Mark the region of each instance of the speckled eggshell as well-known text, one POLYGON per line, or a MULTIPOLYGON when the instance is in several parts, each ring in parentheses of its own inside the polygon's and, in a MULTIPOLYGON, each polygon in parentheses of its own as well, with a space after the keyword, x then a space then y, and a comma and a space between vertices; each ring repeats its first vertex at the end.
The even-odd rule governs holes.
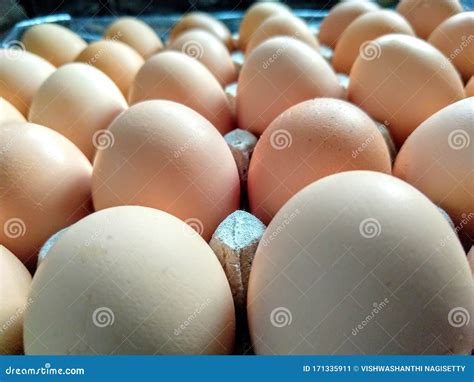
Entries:
POLYGON ((346 2, 338 4, 332 8, 328 14, 323 20, 321 24, 318 36, 320 43, 328 46, 334 49, 340 37, 346 28, 356 19, 360 16, 368 12, 380 9, 378 5, 372 2, 358 1, 353 1, 351 2, 346 2))
POLYGON ((87 215, 91 208, 90 198, 92 166, 80 150, 67 139, 53 130, 42 126, 29 123, 15 123, 0 126, 0 183, 2 190, 0 197, 0 230, 0 242, 8 248, 24 263, 32 269, 36 266, 36 255, 42 245, 53 233, 87 215))
POLYGON ((65 65, 59 69, 45 81, 34 96, 28 117, 29 121, 46 126, 59 132, 69 139, 82 150, 85 155, 92 161, 97 148, 101 148, 101 134, 115 117, 129 106, 118 88, 109 77, 95 67, 81 63, 73 63, 65 65))
POLYGON ((129 101, 131 105, 145 100, 158 99, 164 99, 181 103, 195 110, 207 119, 223 134, 231 130, 234 124, 231 110, 225 93, 218 81, 206 67, 198 61, 181 52, 167 51, 158 54, 146 61, 136 76, 129 93, 129 101))
POLYGON ((24 116, 11 104, 3 98, 0 98, 0 125, 3 124, 13 122, 24 122, 26 121, 24 116))
POLYGON ((222 86, 224 86, 237 80, 237 71, 233 61, 229 52, 219 39, 212 34, 205 30, 197 29, 193 29, 182 32, 168 47, 168 49, 179 51, 199 61, 212 73, 222 86))
POLYGON ((474 11, 469 12, 464 12, 451 17, 438 26, 429 37, 428 42, 437 48, 447 57, 448 57, 461 74, 466 83, 474 74, 474 11))
POLYGON ((27 30, 22 37, 22 42, 27 50, 42 57, 57 67, 70 62, 74 61, 77 56, 82 50, 86 48, 87 44, 80 36, 67 28, 58 24, 46 23, 44 24, 34 25, 27 30))
POLYGON ((260 135, 275 118, 285 110, 299 102, 318 97, 343 98, 343 90, 336 75, 330 66, 320 54, 303 42, 287 37, 274 37, 264 42, 255 49, 245 62, 239 76, 236 102, 239 128, 249 130, 255 134, 260 135))
POLYGON ((418 37, 426 40, 437 26, 450 17, 463 11, 462 6, 458 0, 401 0, 395 9, 410 22, 418 37))
POLYGON ((239 176, 233 156, 224 139, 209 121, 188 107, 174 102, 158 100, 137 104, 119 116, 111 125, 109 129, 115 140, 114 145, 98 153, 95 160, 92 186, 94 206, 98 209, 121 205, 140 205, 157 208, 175 215, 191 225, 208 241, 220 222, 238 207, 240 201, 239 176))
POLYGON ((396 144, 399 148, 411 132, 434 113, 448 105, 464 98, 464 91, 461 79, 455 68, 442 53, 424 41, 414 37, 400 34, 389 34, 372 41, 370 49, 366 49, 366 54, 358 56, 351 70, 349 88, 349 100, 367 111, 373 118, 386 124, 390 130, 396 144))
POLYGON ((466 97, 473 97, 474 95, 474 75, 469 81, 466 86, 465 89, 466 97))
POLYGON ((156 53, 163 48, 163 44, 160 38, 151 27, 144 22, 134 17, 120 17, 110 25, 109 25, 104 34, 104 38, 108 40, 119 41, 124 43, 130 46, 138 52, 145 59, 156 53))
POLYGON ((23 316, 29 302, 28 298, 31 282, 31 275, 18 258, 2 245, 0 245, 0 278, 1 282, 0 295, 0 299, 2 302, 0 310, 0 355, 20 354, 23 350, 23 316))
POLYGON ((291 198, 277 214, 263 235, 255 256, 250 276, 248 295, 248 317, 251 336, 256 354, 324 354, 328 355, 355 354, 379 355, 470 354, 474 331, 474 323, 468 319, 459 325, 459 314, 472 317, 474 313, 474 293, 471 274, 464 250, 458 240, 444 240, 456 234, 434 204, 409 184, 389 175, 367 171, 352 171, 329 176, 311 184, 291 198))
POLYGON ((229 51, 234 50, 234 44, 231 33, 225 24, 219 20, 209 15, 202 12, 189 12, 175 24, 170 33, 170 43, 172 43, 184 32, 194 29, 204 30, 212 34, 224 44, 229 51))
POLYGON ((474 150, 474 97, 470 97, 446 107, 433 115, 418 127, 409 137, 398 153, 394 167, 394 174, 416 187, 447 212, 456 226, 459 233, 474 237, 474 200, 472 192, 474 188, 473 166, 474 150))
POLYGON ((272 37, 281 36, 288 36, 303 42, 317 51, 319 51, 319 45, 317 39, 313 34, 306 23, 299 18, 291 14, 284 13, 268 17, 253 34, 247 45, 245 53, 247 55, 251 53, 258 45, 272 37))
POLYGON ((387 34, 396 33, 411 35, 415 35, 410 25, 402 16, 395 12, 390 10, 381 10, 367 13, 359 17, 349 25, 341 35, 333 54, 332 64, 335 71, 348 74, 354 62, 359 55, 366 55, 371 48, 370 41, 387 34))
POLYGON ((274 120, 260 137, 251 159, 248 181, 248 193, 251 212, 267 225, 280 208, 296 193, 304 187, 318 179, 337 172, 357 169, 378 171, 391 173, 391 162, 389 153, 384 140, 376 125, 363 111, 347 102, 334 99, 322 98, 303 102, 289 108, 274 120))
POLYGON ((47 61, 36 55, 25 51, 19 52, 12 49, 0 49, 0 96, 10 103, 26 117, 33 97, 40 85, 57 69, 47 61))
POLYGON ((247 45, 253 34, 266 19, 274 15, 283 14, 291 14, 290 10, 285 4, 274 2, 257 2, 248 8, 241 21, 239 28, 239 42, 238 40, 239 49, 245 52, 247 45))
POLYGON ((129 88, 136 74, 144 62, 143 58, 133 49, 129 46, 119 41, 103 40, 91 44, 79 54, 75 61, 89 64, 97 68, 113 80, 124 96, 127 97, 129 88))
POLYGON ((34 278, 30 297, 32 301, 25 316, 25 354, 87 355, 174 354, 227 354, 231 352, 234 340, 235 323, 233 302, 230 288, 220 263, 206 242, 182 221, 162 211, 138 206, 123 206, 96 212, 70 227, 52 248, 34 278), (41 334, 41 341, 36 340, 41 334))

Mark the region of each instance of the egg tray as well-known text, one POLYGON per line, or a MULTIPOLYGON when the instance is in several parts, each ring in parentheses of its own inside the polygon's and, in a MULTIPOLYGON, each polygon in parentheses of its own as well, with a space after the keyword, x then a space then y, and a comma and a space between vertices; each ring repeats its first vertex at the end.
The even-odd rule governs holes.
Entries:
MULTIPOLYGON (((2 42, 3 47, 16 46, 24 33, 30 26, 47 23, 57 23, 67 27, 78 34, 88 42, 99 40, 103 36, 105 29, 117 18, 113 16, 79 17, 74 17, 68 14, 54 14, 30 19, 19 22, 6 34, 2 42)), ((170 30, 174 25, 182 16, 182 14, 172 14, 168 15, 143 15, 137 17, 152 27, 161 38, 166 41, 170 30)), ((241 21, 244 13, 240 11, 225 11, 221 12, 210 13, 216 18, 221 21, 230 29, 233 34, 237 33, 241 21)), ((327 15, 327 11, 315 10, 296 9, 293 13, 306 21, 312 30, 317 30, 323 18, 327 15)))

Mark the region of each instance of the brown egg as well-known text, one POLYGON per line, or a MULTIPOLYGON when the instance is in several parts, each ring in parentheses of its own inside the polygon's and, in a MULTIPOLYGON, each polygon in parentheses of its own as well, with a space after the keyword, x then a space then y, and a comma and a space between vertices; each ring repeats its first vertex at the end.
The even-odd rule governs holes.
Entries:
POLYGON ((250 275, 247 304, 250 333, 256 354, 377 355, 470 354, 474 335, 474 294, 473 281, 464 250, 457 239, 442 244, 445 238, 455 235, 453 230, 434 204, 412 186, 390 175, 368 171, 350 171, 329 176, 315 182, 300 191, 283 206, 267 228, 256 251, 250 275))
POLYGON ((106 40, 91 43, 87 48, 82 51, 76 59, 76 62, 82 62, 94 66, 110 77, 121 91, 126 98, 129 88, 136 74, 144 62, 143 58, 133 49, 129 46, 118 41, 106 40))
POLYGON ((0 355, 4 355, 21 354, 23 350, 23 316, 27 307, 31 302, 28 296, 32 279, 30 274, 18 258, 2 245, 0 245, 0 278, 2 287, 0 289, 0 297, 2 304, 0 310, 0 355))
POLYGON ((108 27, 103 37, 108 40, 119 41, 124 43, 130 46, 146 59, 163 48, 162 42, 160 38, 151 27, 144 22, 136 18, 130 17, 120 17, 108 27))
POLYGON ((22 38, 22 42, 27 50, 42 57, 57 67, 70 62, 74 61, 77 56, 82 50, 86 48, 87 44, 81 37, 67 28, 57 24, 46 23, 33 26, 28 29, 24 34, 22 38))
POLYGON ((28 52, 9 49, 0 49, 0 96, 10 103, 20 112, 27 117, 28 112, 33 96, 46 78, 57 69, 47 61, 36 55, 28 52))
POLYGON ((447 212, 456 226, 459 233, 474 237, 474 199, 472 193, 474 189, 473 164, 474 152, 474 97, 470 97, 448 106, 437 112, 419 126, 408 138, 398 154, 394 167, 394 174, 416 187, 447 212))
POLYGON ((362 108, 375 119, 384 123, 388 126, 397 146, 400 147, 411 132, 435 112, 456 101, 464 98, 464 91, 462 82, 459 75, 451 63, 436 49, 424 41, 411 36, 396 34, 379 37, 365 47, 364 54, 359 55, 354 64, 350 73, 349 94, 349 100, 362 108))
POLYGON ((206 118, 223 134, 233 129, 233 117, 224 90, 217 80, 203 64, 183 53, 168 51, 156 55, 148 60, 139 71, 130 89, 129 98, 130 105, 146 100, 155 99, 165 99, 181 103, 193 109, 206 118))
POLYGON ((328 46, 334 49, 341 35, 348 26, 357 18, 365 13, 380 9, 376 3, 361 1, 362 2, 353 1, 351 2, 346 2, 338 4, 332 8, 327 16, 323 20, 321 24, 318 36, 320 43, 328 46))
POLYGON ((11 122, 24 122, 26 121, 23 115, 12 105, 3 98, 0 98, 0 125, 3 124, 11 122))
POLYGON ((438 26, 429 37, 428 42, 437 48, 447 57, 459 71, 466 82, 474 75, 474 11, 470 12, 464 12, 451 17, 438 26))
POLYGON ((277 116, 290 107, 302 101, 317 97, 330 97, 339 98, 343 96, 343 90, 333 70, 321 55, 304 43, 288 37, 274 37, 259 45, 246 60, 239 76, 237 95, 237 110, 239 127, 259 135, 277 116))
POLYGON ((88 214, 90 209, 90 185, 92 168, 86 157, 67 139, 53 130, 42 126, 29 123, 14 123, 0 126, 0 183, 2 190, 0 197, 0 232, 0 242, 11 250, 20 260, 31 268, 35 267, 37 253, 47 238, 60 229, 73 223, 88 214))
POLYGON ((319 49, 319 45, 317 40, 305 22, 299 18, 290 14, 283 13, 269 17, 265 20, 253 34, 247 45, 246 52, 245 50, 246 55, 250 54, 254 49, 263 42, 272 37, 281 36, 287 36, 301 41, 307 44, 314 49, 318 51, 319 49))
POLYGON ((407 19, 415 31, 418 37, 423 39, 427 39, 436 27, 445 20, 454 15, 463 11, 462 6, 458 0, 401 0, 398 4, 396 10, 407 19))
POLYGON ((65 65, 59 69, 45 81, 34 96, 28 117, 29 121, 46 126, 59 132, 70 140, 83 151, 86 156, 92 161, 96 150, 101 148, 101 134, 118 114, 127 108, 127 103, 117 86, 101 71, 89 65, 81 63, 74 63, 65 65))
POLYGON ((248 178, 248 189, 250 209, 263 223, 268 224, 280 208, 296 193, 304 187, 318 179, 337 172, 359 169, 379 171, 387 173, 391 173, 391 159, 385 142, 375 123, 360 109, 345 101, 326 98, 304 101, 289 108, 274 120, 268 127, 258 141, 251 160, 248 178))
POLYGON ((238 42, 240 50, 245 52, 247 45, 253 34, 266 19, 274 15, 282 14, 282 13, 286 14, 290 13, 290 9, 286 5, 275 2, 258 2, 249 7, 241 21, 239 29, 239 42, 238 42))
POLYGON ((99 151, 95 159, 92 185, 94 206, 97 210, 120 205, 140 205, 156 208, 175 215, 192 226, 208 241, 219 223, 240 206, 240 187, 238 171, 231 152, 224 139, 209 121, 193 110, 183 105, 174 102, 159 100, 139 103, 120 115, 110 126, 109 131, 116 143, 106 150, 99 151))
POLYGON ((341 35, 334 51, 332 60, 333 68, 338 72, 349 74, 353 64, 359 54, 365 55, 365 49, 372 47, 369 42, 381 36, 392 33, 397 33, 415 36, 413 30, 407 21, 396 12, 389 10, 381 10, 367 13, 359 17, 349 25, 341 35))
POLYGON ((179 36, 184 32, 193 29, 198 29, 205 30, 219 39, 227 48, 231 52, 234 48, 234 43, 230 32, 226 25, 219 20, 207 14, 200 12, 190 12, 183 17, 175 24, 170 33, 170 43, 173 43, 176 39, 179 36))
POLYGON ((469 81, 466 86, 465 89, 466 97, 470 97, 474 96, 474 75, 469 81))
POLYGON ((179 51, 201 62, 216 78, 223 87, 237 79, 237 71, 229 52, 219 39, 205 30, 199 29, 193 29, 182 32, 169 46, 168 49, 179 51))

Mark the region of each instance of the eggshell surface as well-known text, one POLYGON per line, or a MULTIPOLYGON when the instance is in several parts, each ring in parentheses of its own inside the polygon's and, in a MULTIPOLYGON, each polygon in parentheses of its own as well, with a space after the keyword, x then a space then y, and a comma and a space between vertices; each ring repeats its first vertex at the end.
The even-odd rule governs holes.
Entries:
POLYGON ((360 16, 368 12, 380 9, 378 5, 372 2, 360 1, 348 2, 340 3, 333 7, 321 23, 318 36, 320 43, 328 46, 334 49, 341 35, 348 26, 356 19, 360 16))
POLYGON ((91 354, 114 355, 147 354, 226 354, 231 352, 234 339, 235 322, 232 295, 225 275, 215 255, 205 241, 182 221, 162 211, 136 206, 124 206, 97 212, 71 226, 52 248, 33 279, 31 301, 25 317, 25 354, 91 354), (40 334, 42 341, 35 341, 40 334))
POLYGON ((237 79, 237 72, 233 61, 227 49, 218 38, 204 30, 196 29, 192 29, 181 34, 170 44, 168 48, 174 50, 179 51, 199 61, 212 73, 222 86, 229 84, 237 79))
POLYGON ((318 179, 337 172, 359 169, 391 173, 390 156, 384 140, 373 121, 361 110, 345 101, 333 99, 321 98, 303 102, 289 108, 272 122, 260 138, 254 151, 249 168, 248 189, 250 208, 253 214, 267 224, 284 204, 296 193, 304 187, 318 179))
POLYGON ((25 51, 19 52, 12 49, 0 49, 0 96, 10 103, 26 117, 33 97, 40 85, 57 69, 47 61, 36 55, 25 51))
POLYGON ((11 122, 26 122, 25 118, 16 108, 3 98, 0 98, 0 124, 3 124, 11 122))
POLYGON ((412 131, 431 115, 448 105, 464 98, 463 84, 459 75, 452 64, 436 49, 427 43, 415 37, 398 34, 390 34, 378 38, 371 42, 371 50, 367 49, 367 54, 358 56, 351 70, 349 88, 349 100, 359 106, 375 119, 385 123, 390 130, 396 144, 399 148, 412 131))
POLYGON ((110 78, 99 70, 89 65, 81 63, 73 63, 65 65, 59 69, 45 81, 34 96, 28 117, 29 121, 46 126, 57 131, 69 139, 92 161, 96 150, 101 148, 101 133, 105 131, 112 120, 120 113, 127 108, 127 103, 120 91, 110 78))
POLYGON ((94 206, 97 210, 125 204, 148 206, 168 212, 182 219, 194 227, 208 241, 217 225, 232 212, 238 208, 240 200, 239 178, 237 168, 231 152, 222 136, 208 121, 196 112, 185 106, 174 102, 160 100, 143 102, 132 107, 117 118, 108 129, 113 136, 116 144, 98 153, 95 160, 92 186, 94 206))
POLYGON ((429 37, 428 42, 441 51, 447 57, 448 57, 461 74, 466 83, 474 74, 474 11, 469 12, 464 12, 451 17, 438 26, 429 37))
POLYGON ((20 354, 23 350, 23 340, 22 336, 23 330, 23 315, 29 302, 28 298, 31 282, 31 275, 21 262, 6 248, 0 244, 0 278, 1 282, 0 297, 2 303, 0 311, 0 355, 20 354))
POLYGON ((146 59, 159 51, 163 48, 163 44, 160 38, 151 27, 144 22, 136 18, 130 17, 120 17, 108 27, 104 34, 104 38, 108 40, 119 41, 124 43, 130 46, 137 51, 140 55, 146 59))
POLYGON ((463 11, 463 8, 458 0, 437 0, 433 1, 421 0, 401 0, 398 4, 396 10, 410 22, 418 37, 423 39, 427 39, 436 27, 445 20, 454 15, 463 11))
POLYGON ((275 118, 285 110, 298 103, 315 97, 328 97, 339 98, 343 97, 343 90, 334 71, 320 54, 302 42, 288 37, 274 37, 264 42, 255 49, 246 60, 239 76, 236 103, 239 128, 251 131, 253 133, 260 135, 275 118))
POLYGON ((464 251, 458 240, 451 240, 442 245, 443 239, 456 234, 434 204, 410 185, 389 175, 367 171, 352 171, 326 177, 306 187, 286 203, 267 228, 257 250, 250 276, 248 298, 248 316, 251 336, 256 354, 325 354, 330 355, 353 354, 470 354, 473 332, 472 320, 465 320, 462 325, 452 319, 460 313, 471 317, 474 312, 474 291, 472 287, 472 277, 464 251))
POLYGON ((0 195, 0 230, 0 242, 8 248, 24 263, 32 270, 36 265, 36 254, 48 237, 60 229, 75 222, 89 213, 90 209, 91 165, 83 154, 66 138, 54 131, 43 126, 26 123, 0 125, 0 183, 2 191, 0 195))
POLYGON ((207 14, 200 12, 190 12, 180 19, 173 28, 170 33, 170 43, 172 43, 184 32, 194 29, 204 30, 213 35, 223 43, 230 52, 234 49, 234 43, 230 32, 226 25, 219 20, 207 14))
POLYGON ((139 71, 130 89, 129 98, 130 105, 146 100, 157 99, 163 99, 181 103, 198 112, 207 119, 223 134, 233 129, 233 119, 229 103, 222 87, 217 80, 203 64, 183 53, 171 51, 167 51, 156 55, 148 60, 139 71))
POLYGON ((460 234, 464 234, 472 237, 474 233, 474 200, 472 192, 474 188, 474 169, 473 165, 474 151, 474 97, 470 97, 448 106, 433 115, 419 126, 410 136, 402 147, 397 157, 394 167, 394 174, 417 188, 448 213, 456 226, 460 234))
POLYGON ((359 55, 370 55, 370 41, 386 34, 395 33, 405 34, 414 36, 413 30, 407 21, 397 13, 389 10, 381 10, 367 13, 358 17, 355 21, 351 23, 341 35, 334 51, 332 62, 335 71, 348 74, 354 62, 359 55))
POLYGON ((22 38, 22 42, 27 50, 42 57, 57 67, 70 62, 74 61, 77 56, 88 44, 77 34, 67 28, 57 24, 47 23, 31 26, 24 34, 22 38))
POLYGON ((474 75, 469 81, 466 86, 465 89, 466 97, 473 97, 474 95, 474 75))
POLYGON ((92 43, 79 54, 75 61, 89 64, 99 69, 111 79, 112 79, 117 86, 121 91, 125 97, 127 97, 129 88, 136 74, 144 62, 143 58, 133 49, 129 46, 118 41, 105 40, 92 43))

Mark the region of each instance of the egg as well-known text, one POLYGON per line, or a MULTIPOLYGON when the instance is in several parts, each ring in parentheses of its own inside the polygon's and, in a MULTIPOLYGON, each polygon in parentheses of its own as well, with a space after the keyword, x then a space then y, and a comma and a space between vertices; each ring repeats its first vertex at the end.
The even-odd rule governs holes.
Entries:
POLYGON ((441 51, 447 57, 448 57, 461 74, 466 83, 474 74, 474 11, 470 12, 464 12, 451 17, 439 25, 429 37, 428 42, 441 51))
POLYGON ((447 212, 455 224, 457 230, 461 235, 474 236, 474 199, 472 195, 474 188, 473 166, 474 150, 474 97, 470 97, 443 108, 421 124, 406 140, 397 157, 394 167, 394 174, 416 187, 447 212))
POLYGON ((103 134, 112 120, 120 113, 127 108, 127 102, 118 88, 109 77, 99 70, 89 65, 81 63, 71 63, 63 66, 53 73, 41 86, 34 96, 28 116, 29 121, 46 126, 59 132, 69 139, 92 161, 97 149, 102 149, 103 134))
POLYGON ((130 89, 129 98, 130 105, 146 100, 157 99, 165 99, 181 103, 195 110, 207 119, 223 134, 233 129, 233 123, 232 113, 223 88, 209 70, 201 63, 183 53, 171 51, 167 51, 156 55, 148 60, 139 71, 130 89))
POLYGON ((287 37, 274 37, 260 44, 250 55, 246 60, 239 76, 236 103, 239 127, 260 135, 273 120, 286 109, 302 101, 317 97, 330 97, 339 98, 343 97, 343 90, 334 71, 320 54, 303 42, 287 37))
POLYGON ((162 211, 138 206, 123 206, 96 212, 70 227, 53 246, 33 279, 30 297, 32 301, 25 314, 25 353, 41 355, 97 354, 110 355, 150 354, 227 354, 231 352, 234 340, 235 323, 233 301, 228 282, 218 260, 206 242, 182 221, 162 211))
POLYGON ((209 15, 202 12, 189 12, 175 24, 170 32, 170 43, 172 43, 184 32, 194 29, 204 30, 213 35, 223 43, 230 52, 234 49, 234 43, 230 31, 224 23, 217 19, 209 15))
POLYGON ((474 76, 473 76, 466 85, 465 90, 466 97, 470 97, 474 96, 474 76))
POLYGON ((369 12, 359 17, 348 26, 340 36, 333 55, 332 62, 334 70, 338 72, 349 74, 352 66, 358 55, 366 55, 368 50, 370 55, 371 44, 370 41, 387 34, 394 33, 406 34, 414 36, 413 30, 408 22, 396 12, 388 10, 382 10, 369 12))
POLYGON ((411 132, 430 116, 447 105, 464 98, 464 91, 462 82, 459 75, 451 63, 436 49, 424 41, 414 37, 400 34, 390 34, 378 38, 365 47, 365 53, 358 56, 351 70, 349 88, 349 100, 359 106, 375 119, 384 122, 388 127, 396 144, 399 148, 411 132))
POLYGON ((263 22, 253 34, 247 45, 245 53, 248 54, 254 50, 258 45, 272 37, 281 36, 286 36, 294 38, 307 44, 314 49, 318 51, 319 49, 319 45, 317 40, 305 22, 299 18, 290 14, 283 13, 269 17, 263 22))
POLYGON ((331 9, 327 16, 322 20, 318 36, 320 43, 328 46, 334 49, 340 37, 346 28, 356 19, 365 13, 380 9, 378 5, 374 3, 366 1, 353 1, 351 2, 346 2, 340 3, 333 7, 331 9))
POLYGON ((247 306, 250 332, 256 354, 376 354, 381 355, 406 354, 470 354, 474 331, 473 320, 466 319, 459 326, 457 315, 471 317, 474 313, 474 290, 472 286, 472 277, 464 251, 458 240, 452 240, 442 245, 444 239, 455 233, 434 204, 410 185, 390 175, 368 171, 351 171, 326 177, 309 185, 290 199, 280 210, 267 228, 257 249, 250 275, 247 306))
POLYGON ((0 49, 0 96, 10 103, 21 113, 26 117, 28 112, 33 96, 45 79, 57 69, 47 61, 36 55, 25 51, 20 51, 12 49, 0 49))
POLYGON ((11 122, 24 122, 26 121, 24 117, 16 108, 3 98, 0 98, 0 125, 3 124, 11 122))
POLYGON ((197 29, 191 29, 182 33, 169 45, 168 49, 179 51, 201 62, 216 78, 222 87, 237 80, 237 71, 230 54, 227 49, 218 38, 205 30, 197 29))
POLYGON ((16 123, 0 125, 0 183, 2 191, 0 195, 0 230, 0 242, 8 248, 24 263, 32 269, 36 264, 37 253, 46 239, 61 228, 71 224, 89 213, 91 207, 90 200, 92 166, 78 148, 60 134, 46 127, 29 123, 16 123))
POLYGON ((21 262, 6 248, 0 244, 0 277, 2 284, 2 288, 0 288, 0 296, 2 303, 0 310, 0 355, 22 354, 23 349, 23 315, 27 306, 31 302, 28 298, 31 282, 31 275, 21 262))
POLYGON ((193 110, 183 105, 173 102, 160 100, 139 103, 120 115, 109 127, 109 131, 116 144, 97 153, 94 165, 92 188, 94 206, 98 210, 125 204, 153 207, 173 214, 193 226, 208 241, 218 224, 228 215, 239 207, 240 198, 239 179, 237 168, 231 152, 224 139, 210 122, 193 110))
POLYGON ((420 0, 401 0, 395 9, 410 22, 418 37, 423 39, 427 39, 436 27, 445 20, 454 15, 463 11, 462 6, 458 0, 440 0, 436 1, 420 0))
POLYGON ((253 34, 266 19, 272 16, 280 14, 291 14, 289 8, 283 4, 275 2, 257 2, 248 8, 241 21, 239 28, 239 39, 238 43, 239 47, 242 51, 246 50, 247 45, 253 34))
POLYGON ((160 38, 151 27, 144 22, 134 17, 120 17, 110 25, 109 25, 104 34, 104 38, 108 40, 119 41, 124 43, 130 46, 146 59, 163 48, 163 44, 160 38))
POLYGON ((22 42, 27 50, 42 57, 57 67, 70 62, 74 61, 77 56, 88 44, 77 34, 67 28, 57 24, 47 23, 32 26, 26 31, 22 37, 22 42))
POLYGON ((92 43, 79 54, 75 61, 89 64, 97 68, 113 80, 125 97, 127 97, 129 88, 136 74, 144 62, 143 58, 133 49, 129 46, 118 41, 107 40, 103 40, 92 43))
POLYGON ((474 245, 470 250, 467 256, 467 257, 470 267, 472 273, 474 276, 474 245))
POLYGON ((391 160, 385 141, 374 122, 361 110, 347 102, 335 99, 320 98, 303 102, 288 108, 270 124, 258 141, 251 159, 248 177, 248 193, 251 212, 261 220, 264 224, 268 224, 281 207, 297 192, 314 181, 337 172, 359 169, 379 171, 387 173, 391 173, 391 160))

